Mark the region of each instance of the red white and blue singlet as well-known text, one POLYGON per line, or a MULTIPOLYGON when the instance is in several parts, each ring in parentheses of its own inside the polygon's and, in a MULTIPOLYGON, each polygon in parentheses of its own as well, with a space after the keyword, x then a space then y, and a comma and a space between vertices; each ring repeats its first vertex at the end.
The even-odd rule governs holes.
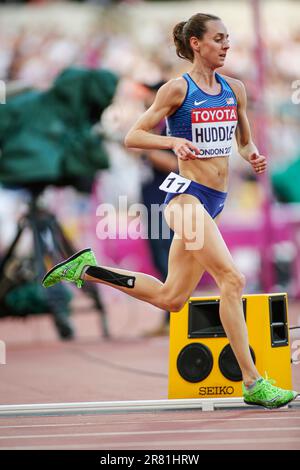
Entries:
POLYGON ((236 97, 232 89, 224 78, 220 74, 215 74, 216 80, 221 84, 221 90, 219 94, 215 95, 208 94, 200 89, 187 72, 183 77, 187 83, 187 90, 185 98, 180 107, 170 116, 166 118, 167 128, 167 134, 174 137, 184 138, 192 141, 194 145, 198 147, 200 151, 198 158, 208 158, 231 155, 232 150, 232 143, 237 123, 237 102, 236 97))
MULTIPOLYGON (((187 83, 187 90, 185 98, 180 107, 170 116, 166 118, 167 134, 174 137, 184 138, 192 142, 199 149, 200 154, 195 157, 202 159, 217 157, 225 157, 230 155, 232 151, 232 144, 237 124, 237 102, 235 94, 225 79, 216 73, 215 77, 222 87, 220 93, 216 95, 211 95, 201 90, 187 72, 183 77, 187 83)), ((206 186, 171 172, 159 188, 167 193, 165 200, 165 204, 169 203, 173 198, 182 193, 193 195, 201 202, 213 219, 223 210, 227 193, 206 186)))

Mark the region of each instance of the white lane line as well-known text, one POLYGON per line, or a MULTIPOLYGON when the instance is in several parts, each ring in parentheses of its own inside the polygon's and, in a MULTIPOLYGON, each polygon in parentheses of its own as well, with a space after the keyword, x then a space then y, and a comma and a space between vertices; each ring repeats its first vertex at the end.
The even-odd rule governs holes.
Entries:
MULTIPOLYGON (((61 403, 18 404, 12 405, 0 405, 0 416, 26 416, 57 414, 67 415, 70 414, 78 414, 95 412, 99 413, 134 412, 156 411, 179 410, 186 410, 191 409, 208 412, 217 409, 248 409, 253 407, 244 403, 241 397, 232 397, 227 398, 203 399, 142 400, 132 401, 102 402, 83 402, 61 403)), ((288 405, 289 408, 300 408, 300 396, 288 405)))
MULTIPOLYGON (((59 424, 42 424, 22 425, 14 425, 0 426, 0 429, 4 429, 23 428, 33 428, 54 427, 70 427, 89 426, 93 426, 97 425, 101 426, 106 425, 112 424, 111 425, 115 424, 119 426, 119 425, 124 423, 117 422, 115 423, 106 423, 96 422, 94 423, 79 423, 59 424)), ((137 422, 126 422, 123 424, 137 424, 137 422)))
POLYGON ((100 426, 115 425, 119 426, 124 425, 128 425, 132 424, 136 425, 140 423, 145 424, 151 424, 151 425, 156 423, 160 424, 165 423, 196 423, 215 422, 240 421, 249 421, 284 420, 288 421, 293 420, 300 420, 300 416, 296 416, 284 415, 287 411, 281 412, 284 416, 264 417, 234 418, 216 418, 194 419, 163 420, 143 421, 129 421, 103 422, 99 421, 95 422, 83 423, 70 423, 62 424, 58 423, 52 424, 42 424, 20 425, 0 425, 0 429, 29 428, 57 427, 66 427, 93 426, 98 425, 100 426))
POLYGON ((77 444, 34 446, 27 446, 1 447, 1 450, 62 450, 75 449, 82 450, 86 449, 105 450, 109 450, 115 448, 119 450, 141 448, 146 450, 149 445, 152 451, 160 449, 165 451, 166 447, 168 450, 179 449, 184 450, 184 446, 188 446, 186 449, 192 450, 194 445, 196 450, 205 449, 206 446, 212 446, 216 449, 223 445, 227 445, 231 446, 238 445, 244 445, 243 448, 247 448, 250 443, 254 445, 253 449, 257 447, 258 444, 286 444, 297 443, 299 444, 298 448, 300 449, 300 445, 299 438, 292 437, 290 438, 281 437, 279 438, 260 438, 259 441, 255 438, 251 439, 247 438, 243 439, 207 439, 178 441, 170 440, 156 442, 154 441, 147 442, 143 441, 136 441, 120 442, 105 444, 77 444))
MULTIPOLYGON (((145 431, 135 431, 113 432, 84 433, 66 434, 60 434, 32 435, 22 436, 24 435, 16 436, 0 436, 0 440, 11 439, 33 439, 56 438, 64 438, 87 437, 110 437, 142 435, 150 436, 151 435, 173 434, 200 433, 224 433, 224 429, 199 429, 177 430, 167 430, 145 431)), ((295 431, 300 431, 300 427, 296 426, 297 427, 283 427, 275 429, 273 428, 230 428, 226 429, 227 433, 234 432, 248 432, 246 433, 255 432, 272 432, 295 431)), ((300 433, 299 438, 300 440, 300 433)))

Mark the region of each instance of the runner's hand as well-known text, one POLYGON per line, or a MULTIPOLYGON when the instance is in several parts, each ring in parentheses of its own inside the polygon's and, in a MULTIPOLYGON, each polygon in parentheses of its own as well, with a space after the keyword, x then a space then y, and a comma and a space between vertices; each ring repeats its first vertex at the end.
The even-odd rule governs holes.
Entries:
POLYGON ((266 157, 257 153, 252 153, 249 158, 249 162, 256 173, 259 174, 263 173, 266 169, 267 165, 267 162, 266 157))
POLYGON ((178 158, 182 160, 195 160, 199 154, 199 150, 193 143, 186 139, 182 138, 174 138, 174 142, 172 148, 173 151, 178 158))

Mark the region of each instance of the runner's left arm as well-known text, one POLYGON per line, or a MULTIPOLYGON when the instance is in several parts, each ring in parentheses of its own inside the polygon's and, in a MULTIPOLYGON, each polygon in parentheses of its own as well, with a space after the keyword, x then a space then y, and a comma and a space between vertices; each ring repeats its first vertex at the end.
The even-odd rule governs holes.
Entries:
POLYGON ((246 91, 244 86, 242 82, 238 80, 234 80, 233 88, 237 98, 238 106, 238 122, 236 130, 236 139, 239 153, 247 162, 251 164, 255 173, 261 173, 265 171, 267 165, 266 156, 260 155, 258 150, 252 139, 250 127, 246 111, 247 104, 247 100, 246 91))

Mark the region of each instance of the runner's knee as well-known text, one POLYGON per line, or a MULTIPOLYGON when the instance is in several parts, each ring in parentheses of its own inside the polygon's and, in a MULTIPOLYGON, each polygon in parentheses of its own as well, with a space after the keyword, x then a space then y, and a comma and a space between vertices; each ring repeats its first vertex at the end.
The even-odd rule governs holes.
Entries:
POLYGON ((187 300, 188 300, 186 296, 181 294, 176 295, 176 294, 166 294, 162 296, 162 300, 161 303, 164 309, 167 311, 173 312, 177 312, 181 310, 185 304, 187 300))
POLYGON ((222 276, 220 282, 220 286, 222 290, 224 290, 232 292, 241 292, 244 288, 246 284, 246 279, 244 275, 236 269, 232 268, 228 270, 227 270, 222 273, 222 276))
POLYGON ((183 308, 185 304, 187 299, 184 297, 175 297, 174 299, 170 300, 169 305, 168 311, 173 312, 179 312, 183 308))

